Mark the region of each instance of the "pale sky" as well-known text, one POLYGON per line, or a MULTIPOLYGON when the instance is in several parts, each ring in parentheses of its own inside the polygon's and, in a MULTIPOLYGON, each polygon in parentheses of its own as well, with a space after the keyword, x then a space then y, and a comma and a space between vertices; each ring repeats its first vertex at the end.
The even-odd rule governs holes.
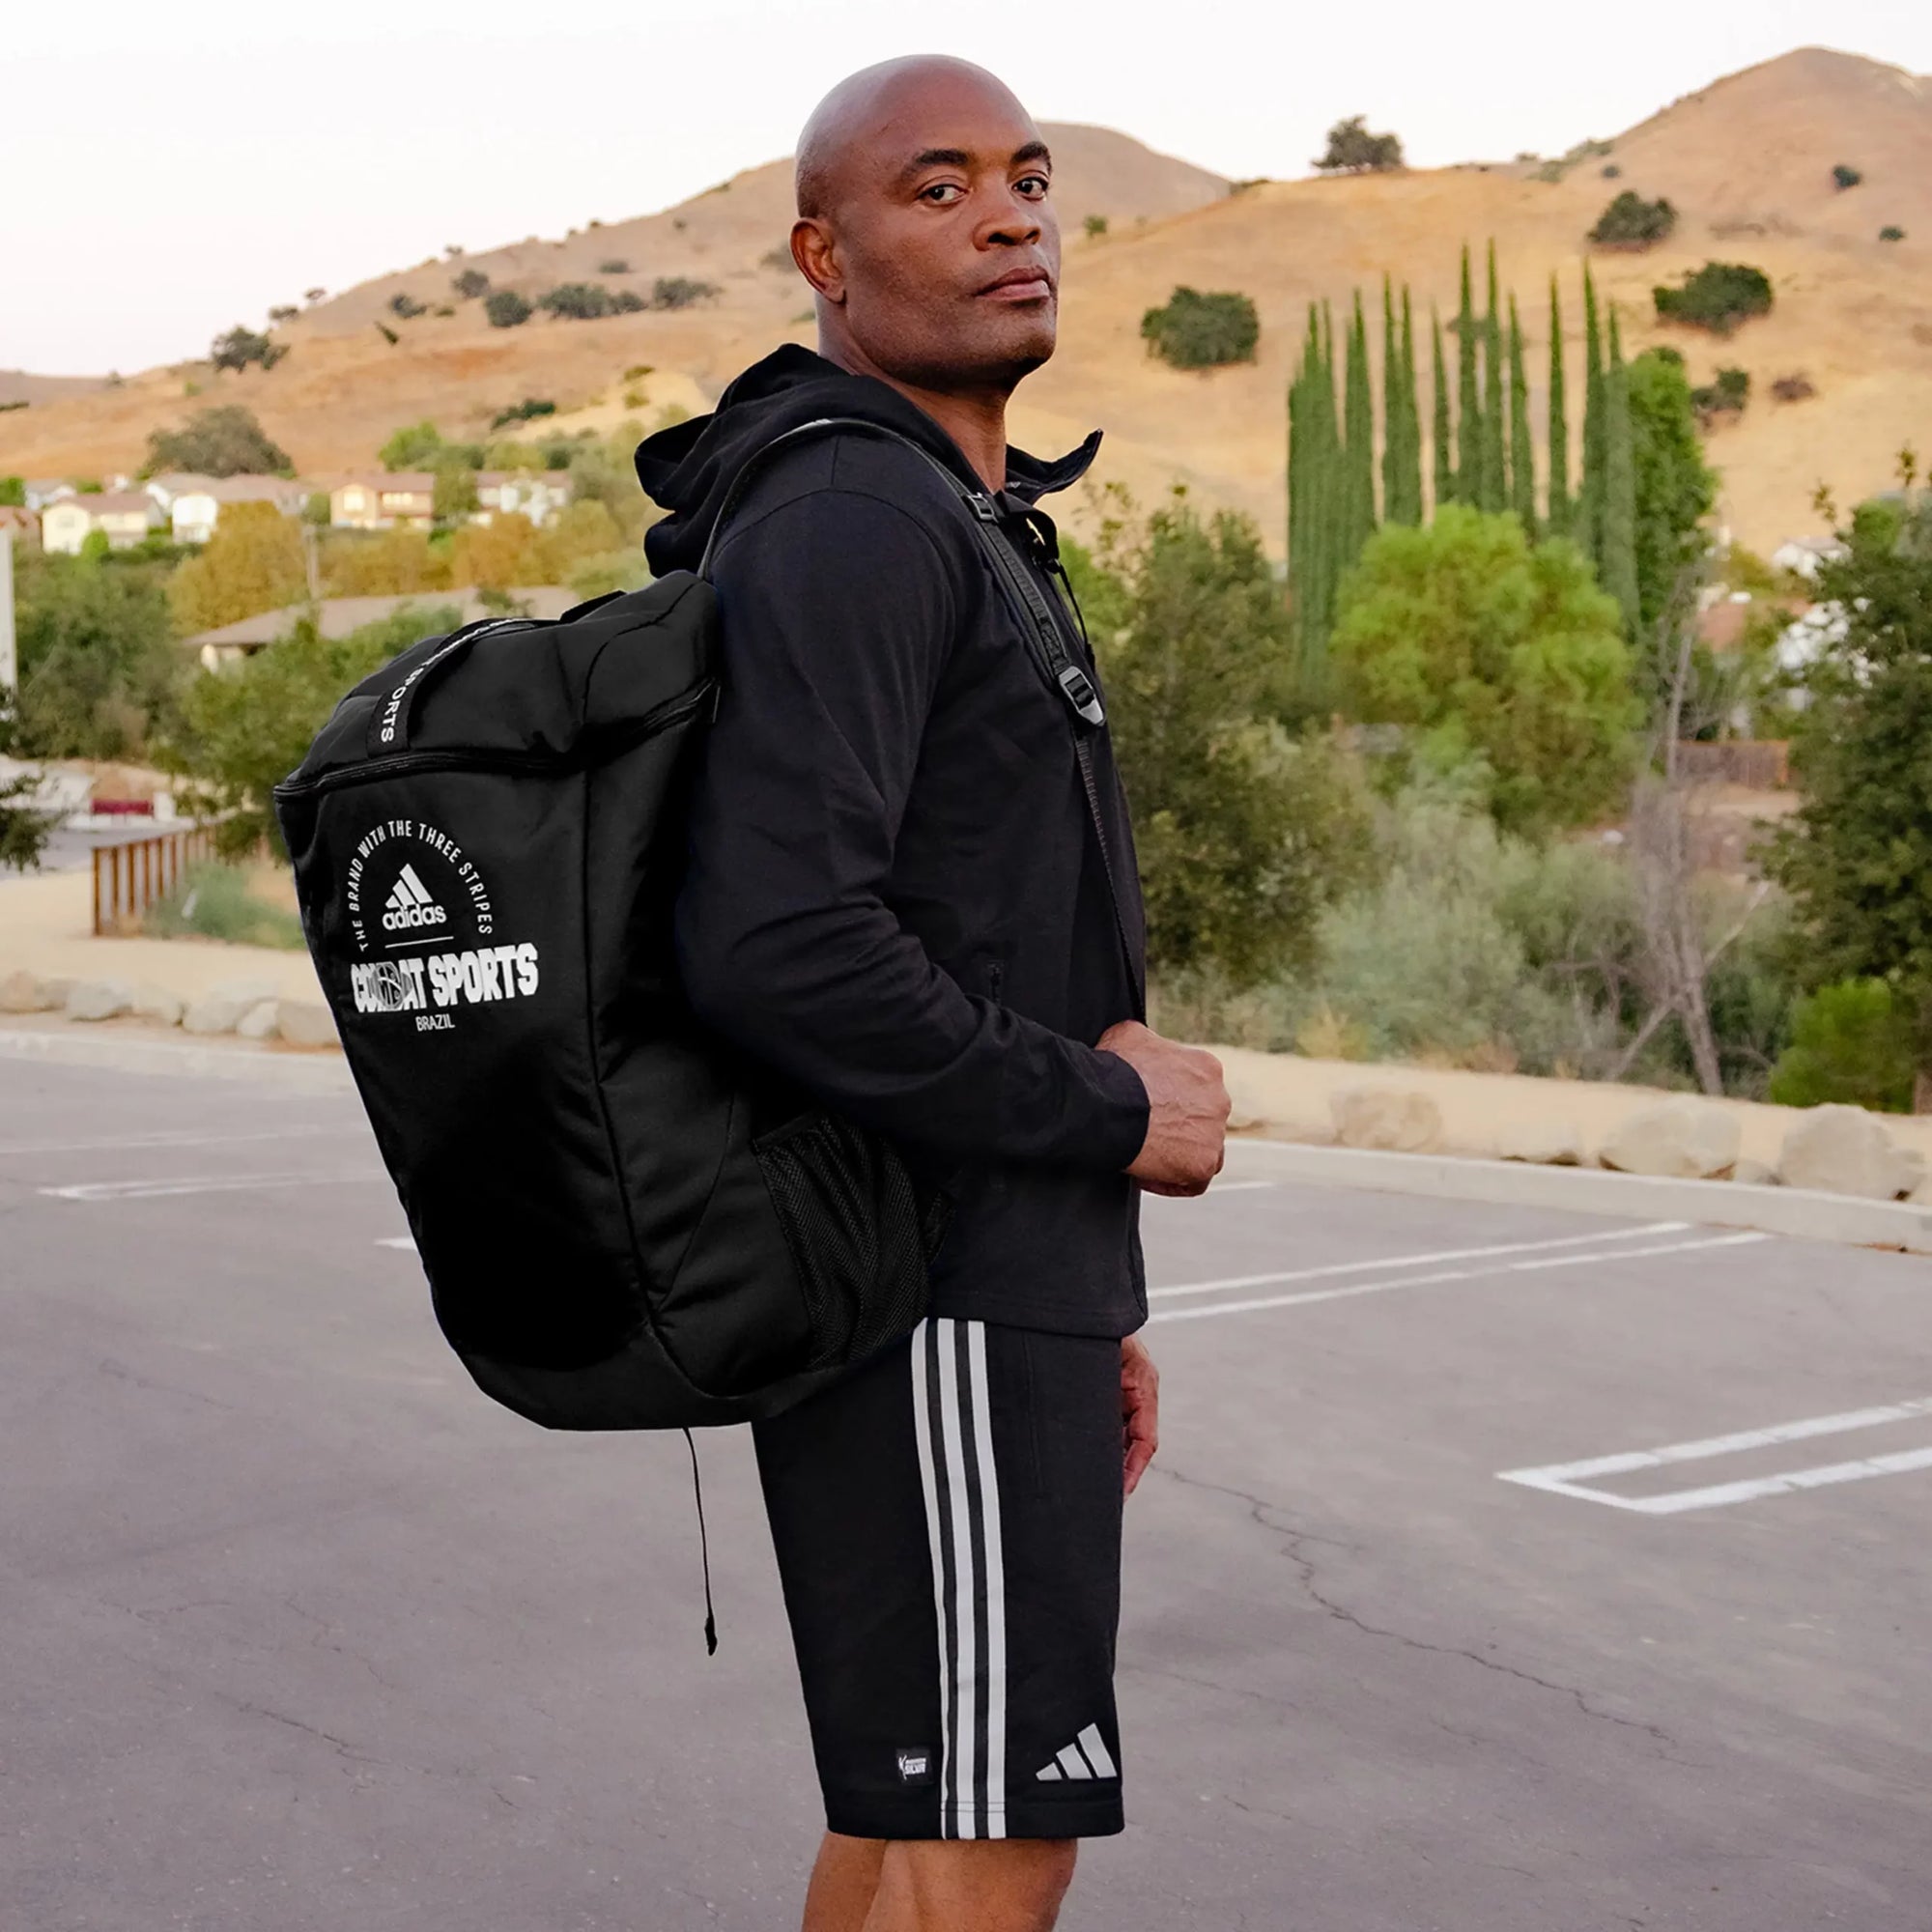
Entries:
POLYGON ((0 118, 7 166, 0 201, 0 365, 48 373, 125 371, 202 353, 214 333, 319 284, 333 290, 459 244, 471 249, 656 211, 744 168, 788 153, 814 99, 846 71, 902 52, 956 52, 1000 72, 1039 119, 1100 123, 1230 177, 1303 175, 1332 122, 1354 111, 1400 134, 1414 164, 1560 152, 1587 136, 1607 136, 1726 72, 1813 42, 1932 73, 1932 7, 1923 0, 1737 0, 1719 5, 1652 0, 1565 11, 1545 0, 1489 0, 1480 9, 1401 0, 1329 8, 1237 0, 1196 8, 1133 0, 1044 0, 1030 8, 915 9, 902 0, 330 0, 296 7, 254 0, 0 1, 0 118))

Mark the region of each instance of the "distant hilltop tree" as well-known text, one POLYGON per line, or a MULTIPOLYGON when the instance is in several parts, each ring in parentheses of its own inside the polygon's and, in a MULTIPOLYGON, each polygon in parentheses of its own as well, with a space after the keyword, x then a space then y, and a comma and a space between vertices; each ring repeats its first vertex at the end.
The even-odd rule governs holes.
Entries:
POLYGON ((1167 304, 1145 311, 1140 331, 1151 352, 1177 368, 1198 369, 1254 360, 1260 330, 1258 314, 1252 298, 1237 292, 1202 293, 1184 285, 1176 287, 1167 304))
POLYGON ((1356 115, 1338 122, 1328 132, 1326 153, 1312 163, 1319 172, 1330 173, 1387 172, 1405 166, 1401 139, 1393 133, 1371 133, 1365 127, 1365 116, 1356 115))
POLYGON ((1833 180, 1837 190, 1841 192, 1849 190, 1861 185, 1863 179, 1861 171, 1842 162, 1835 165, 1833 170, 1833 180))
POLYGON ((451 289, 461 298, 467 300, 482 297, 490 293, 492 283, 488 274, 471 268, 466 269, 452 279, 451 289))
POLYGON ((1677 224, 1677 211, 1666 197, 1648 202, 1632 190, 1622 191, 1605 207, 1587 238, 1595 246, 1631 251, 1646 249, 1668 239, 1677 224))
POLYGON ((287 346, 275 344, 268 334, 250 330, 240 324, 212 342, 209 358, 216 372, 226 369, 241 372, 252 364, 258 364, 267 372, 288 353, 287 346))
POLYGON ((1741 322, 1771 312, 1775 298, 1771 282, 1761 270, 1748 265, 1708 262, 1700 270, 1686 275, 1680 288, 1658 287, 1653 290, 1658 319, 1702 328, 1728 337, 1741 322))
POLYGON ((485 301, 485 311, 489 323, 493 327, 505 328, 521 326, 528 321, 533 312, 532 306, 523 296, 512 290, 503 289, 490 293, 485 301))
POLYGON ((157 430, 150 434, 145 474, 182 472, 218 477, 242 474, 293 474, 295 469, 288 454, 268 437, 252 411, 240 405, 224 405, 200 410, 181 428, 157 430))

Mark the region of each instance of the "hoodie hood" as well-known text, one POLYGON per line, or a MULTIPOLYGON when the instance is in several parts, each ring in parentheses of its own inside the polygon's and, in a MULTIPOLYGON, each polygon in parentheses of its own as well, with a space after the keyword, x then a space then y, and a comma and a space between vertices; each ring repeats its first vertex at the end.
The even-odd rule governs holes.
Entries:
MULTIPOLYGON (((802 345, 785 344, 741 373, 724 391, 713 413, 676 424, 646 439, 636 451, 636 470, 645 494, 669 514, 647 530, 643 544, 653 575, 696 568, 730 483, 744 464, 764 444, 792 428, 823 416, 854 416, 896 430, 918 442, 977 490, 984 486, 947 432, 934 419, 884 381, 852 374, 802 345)), ((1092 464, 1101 438, 1097 429, 1063 458, 1046 462, 1009 445, 1006 496, 1025 506, 1078 480, 1092 464)))

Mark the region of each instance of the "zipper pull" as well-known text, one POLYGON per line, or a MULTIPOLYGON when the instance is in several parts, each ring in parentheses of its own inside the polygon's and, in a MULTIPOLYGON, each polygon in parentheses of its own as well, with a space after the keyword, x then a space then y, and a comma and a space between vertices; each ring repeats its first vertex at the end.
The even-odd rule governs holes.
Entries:
POLYGON ((988 525, 997 525, 998 519, 997 509, 989 496, 980 493, 968 493, 967 500, 978 518, 988 525))

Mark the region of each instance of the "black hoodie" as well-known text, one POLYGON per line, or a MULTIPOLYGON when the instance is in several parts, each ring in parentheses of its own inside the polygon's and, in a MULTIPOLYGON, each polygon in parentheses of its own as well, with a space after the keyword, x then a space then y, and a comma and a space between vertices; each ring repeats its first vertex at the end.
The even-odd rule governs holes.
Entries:
MULTIPOLYGON (((1132 1066, 1091 1043, 1142 1005, 1144 926, 1126 805, 1103 731, 1094 741, 1099 795, 1128 944, 1122 948, 1064 706, 1038 675, 963 507, 914 451, 862 432, 826 432, 769 459, 735 508, 711 562, 722 616, 723 702, 702 753, 674 935, 688 996, 705 1022, 849 1118, 890 1137, 958 1202, 932 1269, 935 1314, 1085 1335, 1123 1336, 1146 1318, 1136 1185, 1123 1173, 1146 1138, 1148 1096, 1132 1066)), ((636 455, 644 491, 671 514, 646 533, 654 572, 696 568, 730 482, 751 454, 783 431, 821 415, 862 416, 910 436, 977 490, 985 487, 940 425, 889 385, 787 344, 733 380, 714 413, 658 433, 636 455)), ((1034 499, 1078 480, 1092 461, 1099 433, 1055 464, 1010 449, 999 516, 1059 613, 1053 526, 1034 499)), ((1063 624, 1069 655, 1094 669, 1072 622, 1063 624)))

